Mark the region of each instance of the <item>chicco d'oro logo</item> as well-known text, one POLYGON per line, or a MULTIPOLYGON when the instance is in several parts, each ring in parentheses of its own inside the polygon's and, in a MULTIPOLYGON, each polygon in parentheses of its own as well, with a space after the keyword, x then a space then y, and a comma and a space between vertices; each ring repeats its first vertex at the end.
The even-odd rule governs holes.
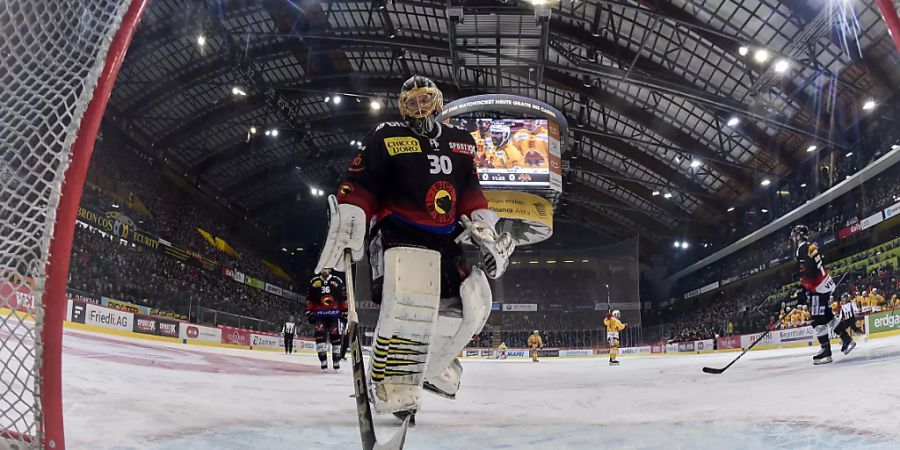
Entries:
POLYGON ((456 207, 456 202, 455 200, 456 194, 454 186, 450 183, 445 181, 436 181, 429 189, 426 195, 426 206, 433 220, 439 224, 444 225, 451 223, 455 219, 456 207))

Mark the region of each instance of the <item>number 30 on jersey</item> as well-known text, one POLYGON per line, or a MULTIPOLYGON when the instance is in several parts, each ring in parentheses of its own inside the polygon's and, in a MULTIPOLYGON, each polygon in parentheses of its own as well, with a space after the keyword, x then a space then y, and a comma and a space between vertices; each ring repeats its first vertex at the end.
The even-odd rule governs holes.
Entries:
POLYGON ((451 160, 448 156, 444 155, 427 155, 430 162, 430 174, 451 174, 453 169, 451 160))

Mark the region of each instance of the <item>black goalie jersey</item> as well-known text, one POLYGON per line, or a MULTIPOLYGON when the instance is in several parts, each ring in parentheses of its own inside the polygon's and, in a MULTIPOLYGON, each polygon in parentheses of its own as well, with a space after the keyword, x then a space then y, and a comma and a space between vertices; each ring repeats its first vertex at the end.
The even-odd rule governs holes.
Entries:
POLYGON ((487 208, 487 203, 477 178, 473 161, 476 145, 471 135, 462 128, 440 124, 437 137, 430 139, 416 135, 404 123, 389 122, 378 125, 365 142, 365 146, 356 156, 339 188, 338 202, 353 204, 363 209, 368 218, 377 221, 396 220, 424 231, 436 234, 451 234, 456 228, 460 215, 469 215, 476 209, 487 208))

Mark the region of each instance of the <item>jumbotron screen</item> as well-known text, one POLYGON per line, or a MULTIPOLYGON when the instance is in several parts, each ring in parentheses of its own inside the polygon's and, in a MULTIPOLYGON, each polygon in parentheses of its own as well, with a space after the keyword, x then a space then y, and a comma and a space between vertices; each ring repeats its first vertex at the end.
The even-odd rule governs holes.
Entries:
POLYGON ((559 133, 559 125, 544 119, 474 118, 450 118, 450 123, 463 127, 469 131, 476 140, 476 149, 475 162, 481 184, 486 187, 522 188, 547 189, 556 184, 551 182, 555 178, 561 181, 561 171, 557 164, 552 164, 551 160, 558 161, 560 152, 559 133))

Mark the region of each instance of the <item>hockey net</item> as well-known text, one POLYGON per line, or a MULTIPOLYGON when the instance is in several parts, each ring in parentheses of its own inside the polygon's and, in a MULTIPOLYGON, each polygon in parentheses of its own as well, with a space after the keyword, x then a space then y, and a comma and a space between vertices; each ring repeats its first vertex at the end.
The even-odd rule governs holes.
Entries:
POLYGON ((0 364, 0 448, 64 448, 61 388, 62 321, 66 311, 65 289, 74 224, 90 154, 113 81, 147 0, 107 0, 57 1, 5 0, 0 3, 0 183, 0 364))

